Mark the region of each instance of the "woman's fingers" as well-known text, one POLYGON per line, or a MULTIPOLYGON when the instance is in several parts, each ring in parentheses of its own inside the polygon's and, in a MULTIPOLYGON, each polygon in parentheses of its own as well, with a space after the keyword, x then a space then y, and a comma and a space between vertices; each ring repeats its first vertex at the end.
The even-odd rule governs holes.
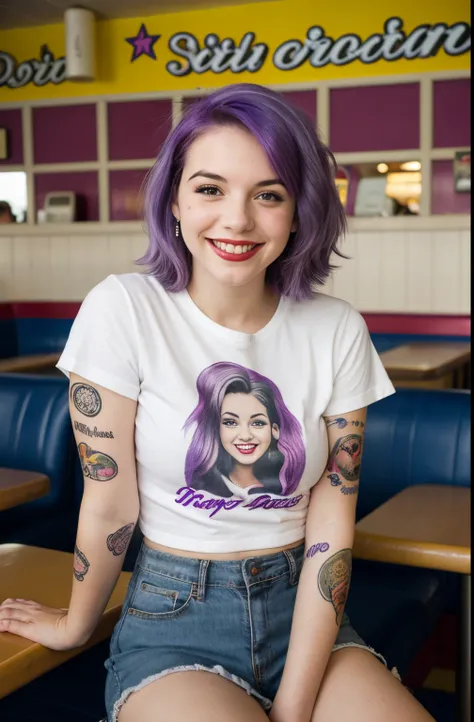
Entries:
POLYGON ((16 619, 8 619, 6 620, 0 620, 0 632, 7 632, 24 637, 26 637, 35 641, 32 637, 35 636, 31 634, 32 630, 31 620, 27 622, 20 621, 16 619))
POLYGON ((5 622, 12 620, 23 622, 25 623, 33 621, 32 616, 29 610, 25 608, 15 607, 6 607, 0 611, 0 626, 5 622))

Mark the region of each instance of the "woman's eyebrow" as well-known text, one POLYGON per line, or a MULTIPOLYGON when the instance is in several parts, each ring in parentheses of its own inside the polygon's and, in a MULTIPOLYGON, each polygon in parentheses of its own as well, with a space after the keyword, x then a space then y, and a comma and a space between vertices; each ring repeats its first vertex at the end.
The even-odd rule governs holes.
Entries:
MULTIPOLYGON (((188 180, 188 182, 195 178, 199 176, 220 182, 227 183, 227 179, 217 174, 212 173, 204 170, 200 170, 191 176, 188 180)), ((264 187, 277 184, 284 187, 284 183, 279 178, 274 178, 261 181, 256 184, 257 187, 264 187)))
POLYGON ((222 416, 229 415, 233 417, 238 419, 239 418, 238 414, 232 413, 234 412, 227 411, 223 413, 222 416))
POLYGON ((257 413, 250 416, 251 419, 255 418, 259 416, 264 416, 262 417, 267 418, 267 415, 262 412, 257 413))

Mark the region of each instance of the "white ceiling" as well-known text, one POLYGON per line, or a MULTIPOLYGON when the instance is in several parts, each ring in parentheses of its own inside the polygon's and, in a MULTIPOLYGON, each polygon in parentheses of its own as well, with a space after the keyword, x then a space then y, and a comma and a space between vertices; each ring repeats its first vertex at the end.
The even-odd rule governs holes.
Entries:
MULTIPOLYGON (((261 0, 136 0, 136 5, 132 0, 86 0, 79 5, 95 11, 97 19, 127 17, 137 17, 170 12, 181 12, 215 7, 247 4, 263 1, 261 0)), ((0 29, 8 29, 20 27, 37 26, 62 22, 65 9, 80 4, 70 0, 0 0, 0 29)))

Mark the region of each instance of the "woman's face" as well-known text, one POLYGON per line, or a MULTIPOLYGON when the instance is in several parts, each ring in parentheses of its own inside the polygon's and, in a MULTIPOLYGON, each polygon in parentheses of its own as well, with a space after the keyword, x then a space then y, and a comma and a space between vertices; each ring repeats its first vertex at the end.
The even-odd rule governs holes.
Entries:
POLYGON ((174 216, 180 220, 182 237, 193 258, 193 274, 204 271, 206 276, 228 285, 241 286, 265 275, 265 269, 281 255, 288 241, 290 233, 296 229, 294 200, 277 177, 258 141, 246 130, 233 126, 215 126, 205 132, 194 141, 188 150, 176 200, 172 208, 174 216))
POLYGON ((224 398, 221 410, 220 431, 220 439, 225 450, 237 461, 242 464, 252 464, 262 457, 269 448, 273 437, 276 441, 279 437, 279 429, 277 424, 271 424, 266 408, 263 404, 250 394, 240 393, 228 393, 224 398))

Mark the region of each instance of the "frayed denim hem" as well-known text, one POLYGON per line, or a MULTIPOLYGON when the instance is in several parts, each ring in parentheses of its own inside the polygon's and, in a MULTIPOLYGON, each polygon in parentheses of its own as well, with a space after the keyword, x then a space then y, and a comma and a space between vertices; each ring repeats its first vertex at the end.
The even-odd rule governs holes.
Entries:
POLYGON ((119 713, 123 705, 131 694, 140 690, 149 684, 172 673, 187 671, 205 671, 217 674, 228 680, 233 682, 243 689, 249 695, 257 699, 265 711, 271 709, 273 702, 269 699, 259 694, 248 682, 237 676, 230 673, 220 665, 212 667, 207 667, 199 664, 180 666, 168 669, 156 674, 148 676, 137 685, 124 690, 120 697, 114 704, 112 718, 109 722, 117 722, 119 713))
MULTIPOLYGON (((379 659, 384 664, 386 668, 388 668, 388 664, 383 656, 368 645, 364 645, 354 642, 348 642, 334 645, 332 652, 336 651, 340 649, 349 647, 358 648, 369 652, 379 659)), ((401 677, 395 665, 390 671, 401 682, 401 677)))

